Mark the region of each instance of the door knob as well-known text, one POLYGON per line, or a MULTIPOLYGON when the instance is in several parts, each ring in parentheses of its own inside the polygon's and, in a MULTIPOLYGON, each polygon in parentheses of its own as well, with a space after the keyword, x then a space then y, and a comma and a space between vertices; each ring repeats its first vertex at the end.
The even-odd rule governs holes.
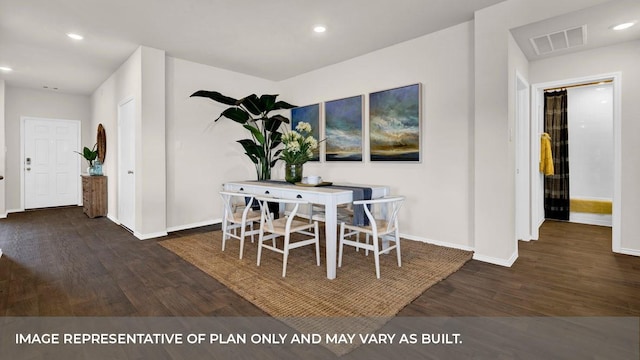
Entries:
POLYGON ((127 173, 129 174, 133 174, 135 173, 131 170, 128 170, 127 173))

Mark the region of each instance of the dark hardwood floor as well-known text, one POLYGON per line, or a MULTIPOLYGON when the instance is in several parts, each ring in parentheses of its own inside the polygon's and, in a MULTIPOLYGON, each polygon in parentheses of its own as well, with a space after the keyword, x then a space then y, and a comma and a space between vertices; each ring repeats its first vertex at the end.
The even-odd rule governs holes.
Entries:
MULTIPOLYGON (((106 218, 88 219, 77 206, 12 214, 0 222, 0 247, 4 253, 0 260, 0 314, 7 316, 265 316, 261 310, 158 244, 164 239, 141 241, 106 218)), ((611 233, 610 228, 546 221, 538 241, 519 244, 519 258, 512 268, 506 268, 472 260, 451 276, 428 290, 401 311, 402 316, 640 316, 640 258, 611 253, 611 233)), ((191 232, 208 231, 214 227, 209 227, 171 234, 169 238, 191 232)))

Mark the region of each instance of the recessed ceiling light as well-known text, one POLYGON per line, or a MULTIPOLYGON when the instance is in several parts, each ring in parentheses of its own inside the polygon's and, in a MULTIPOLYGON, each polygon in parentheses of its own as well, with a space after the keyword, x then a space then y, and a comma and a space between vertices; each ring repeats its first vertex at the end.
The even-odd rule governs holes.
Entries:
POLYGON ((636 21, 629 21, 631 22, 627 22, 616 25, 612 27, 612 29, 618 31, 627 29, 633 26, 638 22, 636 21))
POLYGON ((0 71, 7 72, 13 71, 13 69, 9 67, 1 66, 0 69, 0 71))
POLYGON ((314 30, 314 32, 318 33, 322 33, 326 31, 326 27, 322 25, 316 25, 313 30, 314 30))
POLYGON ((72 39, 77 40, 82 40, 83 38, 83 36, 78 34, 72 33, 67 33, 67 36, 72 39))

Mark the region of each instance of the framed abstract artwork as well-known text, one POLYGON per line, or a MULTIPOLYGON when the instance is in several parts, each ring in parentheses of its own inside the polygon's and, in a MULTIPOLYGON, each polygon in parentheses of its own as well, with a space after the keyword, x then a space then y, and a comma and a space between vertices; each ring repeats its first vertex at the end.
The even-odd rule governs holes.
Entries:
MULTIPOLYGON (((312 128, 312 135, 316 140, 320 141, 320 103, 310 105, 298 107, 291 109, 291 129, 294 131, 299 122, 306 122, 310 124, 312 128)), ((309 161, 319 161, 320 158, 319 153, 320 146, 314 151, 314 155, 309 161)))
POLYGON ((421 87, 419 83, 369 94, 369 115, 370 161, 398 161, 419 162, 420 160, 421 87))
POLYGON ((325 128, 326 148, 325 157, 326 161, 363 161, 363 95, 351 97, 325 102, 325 128))

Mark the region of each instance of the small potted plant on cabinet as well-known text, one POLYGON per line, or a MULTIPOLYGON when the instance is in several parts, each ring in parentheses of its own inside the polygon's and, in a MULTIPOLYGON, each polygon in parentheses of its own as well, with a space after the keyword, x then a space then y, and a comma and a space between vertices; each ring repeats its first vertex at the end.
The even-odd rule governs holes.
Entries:
POLYGON ((96 150, 97 144, 95 144, 92 149, 87 148, 89 147, 84 147, 82 153, 75 151, 79 154, 87 161, 89 165, 87 171, 89 175, 102 175, 101 164, 97 167, 99 160, 97 160, 98 155, 98 151, 96 150))

